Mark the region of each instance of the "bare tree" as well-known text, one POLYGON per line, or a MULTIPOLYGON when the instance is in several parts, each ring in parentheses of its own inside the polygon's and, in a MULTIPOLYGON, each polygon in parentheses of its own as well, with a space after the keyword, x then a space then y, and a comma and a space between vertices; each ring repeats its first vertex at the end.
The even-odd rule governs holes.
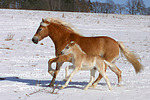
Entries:
POLYGON ((135 14, 133 15, 139 14, 143 14, 143 13, 145 9, 145 5, 143 1, 144 0, 129 0, 127 2, 127 4, 126 8, 127 6, 127 11, 131 14, 135 14))
POLYGON ((116 4, 116 13, 118 14, 122 14, 125 10, 125 5, 120 4, 116 4))
POLYGON ((106 0, 106 3, 97 2, 96 0, 96 2, 92 2, 93 10, 93 12, 98 13, 115 13, 116 9, 116 4, 111 0, 106 0))
POLYGON ((150 7, 146 8, 146 14, 149 15, 150 15, 150 7))
POLYGON ((111 0, 106 0, 106 4, 105 13, 114 13, 116 10, 116 4, 111 0))
POLYGON ((138 0, 137 3, 137 7, 136 7, 137 9, 137 13, 141 14, 140 15, 144 14, 145 8, 146 8, 144 3, 143 0, 138 0))
POLYGON ((96 1, 97 2, 92 2, 92 12, 97 13, 101 13, 102 10, 101 9, 102 5, 101 7, 101 3, 100 3, 96 1))

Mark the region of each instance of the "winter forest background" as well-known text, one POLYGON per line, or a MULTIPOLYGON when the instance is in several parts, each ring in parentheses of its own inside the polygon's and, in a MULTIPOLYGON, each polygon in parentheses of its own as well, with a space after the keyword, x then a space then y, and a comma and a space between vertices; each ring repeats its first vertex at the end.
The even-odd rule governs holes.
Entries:
POLYGON ((60 11, 77 12, 83 12, 100 13, 105 13, 120 14, 124 14, 141 15, 150 15, 150 7, 146 7, 143 1, 144 0, 126 0, 128 1, 124 4, 117 4, 112 0, 106 0, 106 2, 102 2, 98 1, 93 2, 92 0, 0 0, 0 8, 18 9, 26 9, 39 10, 56 11, 60 11))

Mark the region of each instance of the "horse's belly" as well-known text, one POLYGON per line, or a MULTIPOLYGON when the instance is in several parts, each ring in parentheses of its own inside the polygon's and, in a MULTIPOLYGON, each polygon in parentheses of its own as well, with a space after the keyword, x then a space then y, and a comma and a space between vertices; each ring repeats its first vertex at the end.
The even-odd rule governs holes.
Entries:
POLYGON ((94 65, 92 64, 86 65, 88 64, 82 64, 82 66, 81 70, 85 71, 83 70, 89 70, 94 68, 94 65))

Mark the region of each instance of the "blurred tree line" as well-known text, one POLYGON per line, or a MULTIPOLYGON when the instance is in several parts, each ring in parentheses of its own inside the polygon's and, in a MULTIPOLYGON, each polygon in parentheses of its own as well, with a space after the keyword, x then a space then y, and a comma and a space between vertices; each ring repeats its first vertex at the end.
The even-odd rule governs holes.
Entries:
POLYGON ((112 1, 114 0, 106 0, 106 2, 101 2, 95 1, 97 2, 91 2, 91 0, 0 0, 0 8, 18 9, 26 9, 39 10, 62 11, 79 12, 85 12, 102 13, 109 13, 122 14, 145 15, 150 15, 150 7, 146 8, 144 3, 143 0, 129 0, 125 3, 127 4, 116 4, 112 1))

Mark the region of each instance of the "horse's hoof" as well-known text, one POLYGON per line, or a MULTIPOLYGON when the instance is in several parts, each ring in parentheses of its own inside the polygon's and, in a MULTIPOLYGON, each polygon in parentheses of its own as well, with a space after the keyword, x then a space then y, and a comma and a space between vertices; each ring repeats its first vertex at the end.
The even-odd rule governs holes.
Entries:
MULTIPOLYGON (((66 82, 67 80, 68 79, 64 79, 62 80, 66 82)), ((69 81, 72 82, 72 80, 69 81)))
POLYGON ((92 84, 94 85, 92 85, 89 87, 96 88, 96 85, 92 84))
POLYGON ((110 92, 112 89, 113 88, 109 88, 110 92))
POLYGON ((54 84, 49 84, 48 87, 54 87, 54 84))
POLYGON ((64 89, 63 85, 60 89, 64 89))
POLYGON ((124 84, 125 83, 122 82, 118 83, 118 87, 124 86, 124 84))
POLYGON ((85 91, 89 89, 87 88, 82 89, 85 90, 85 91))
POLYGON ((64 79, 62 80, 66 82, 67 80, 68 79, 64 79))

